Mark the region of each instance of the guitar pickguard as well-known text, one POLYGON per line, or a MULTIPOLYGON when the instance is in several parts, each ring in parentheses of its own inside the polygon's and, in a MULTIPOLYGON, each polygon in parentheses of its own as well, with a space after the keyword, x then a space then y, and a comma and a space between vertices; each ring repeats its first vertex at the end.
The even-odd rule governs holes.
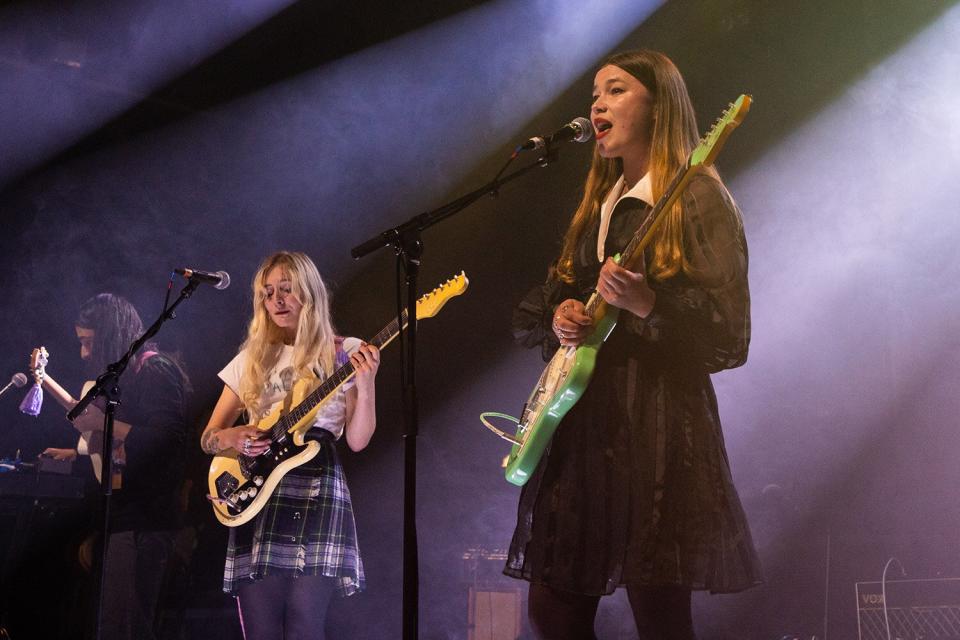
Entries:
POLYGON ((216 456, 211 466, 209 477, 210 496, 216 517, 225 525, 238 526, 252 519, 263 507, 284 475, 291 469, 312 459, 320 451, 320 444, 315 439, 298 446, 292 437, 285 437, 272 443, 269 450, 258 456, 252 457, 234 453, 216 456))
POLYGON ((584 343, 576 349, 560 348, 552 358, 527 402, 519 423, 516 437, 520 444, 514 445, 508 457, 505 476, 508 481, 518 486, 525 484, 539 462, 561 420, 579 399, 589 383, 599 349, 616 326, 619 311, 613 308, 597 323, 597 327, 584 343))

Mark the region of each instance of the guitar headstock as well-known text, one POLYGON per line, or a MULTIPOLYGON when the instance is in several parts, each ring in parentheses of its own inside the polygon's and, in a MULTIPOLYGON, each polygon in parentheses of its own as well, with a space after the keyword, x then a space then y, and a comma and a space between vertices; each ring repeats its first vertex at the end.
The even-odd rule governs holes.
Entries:
POLYGON ((728 107, 716 121, 711 129, 701 140, 690 156, 690 166, 702 165, 711 166, 730 133, 742 122, 749 110, 752 103, 752 97, 747 94, 741 94, 734 103, 729 104, 728 107))
POLYGON ((435 316, 447 301, 453 297, 458 296, 465 292, 468 286, 469 282, 463 271, 461 273, 451 278, 420 298, 418 298, 416 315, 418 320, 435 316))
POLYGON ((41 384, 45 375, 45 368, 48 364, 49 354, 43 345, 32 350, 30 358, 29 368, 37 384, 41 384))

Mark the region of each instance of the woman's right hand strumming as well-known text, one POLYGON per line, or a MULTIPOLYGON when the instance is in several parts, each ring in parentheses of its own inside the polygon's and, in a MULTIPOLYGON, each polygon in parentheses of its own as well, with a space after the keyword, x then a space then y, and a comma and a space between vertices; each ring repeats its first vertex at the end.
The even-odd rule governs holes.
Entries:
POLYGON ((223 429, 212 430, 204 442, 204 449, 209 453, 221 453, 231 448, 244 455, 252 457, 260 455, 270 447, 270 441, 266 433, 260 430, 254 425, 242 425, 223 429))
POLYGON ((552 324, 552 329, 563 347, 576 347, 583 343, 592 331, 592 318, 585 313, 585 305, 577 299, 567 299, 560 303, 554 313, 552 324))
POLYGON ((239 397, 229 387, 225 386, 201 437, 201 449, 211 455, 217 455, 229 449, 233 449, 246 456, 258 456, 269 448, 270 441, 266 432, 260 430, 254 425, 231 426, 241 415, 243 408, 239 397))

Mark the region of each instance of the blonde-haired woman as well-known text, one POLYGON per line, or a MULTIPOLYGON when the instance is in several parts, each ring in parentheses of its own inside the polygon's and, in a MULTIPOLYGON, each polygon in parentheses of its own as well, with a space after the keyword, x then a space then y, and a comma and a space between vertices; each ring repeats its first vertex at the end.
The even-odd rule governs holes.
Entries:
POLYGON ((740 502, 732 483, 710 374, 745 363, 750 335, 746 245, 739 210, 714 170, 693 178, 679 204, 667 216, 637 273, 620 267, 610 257, 622 250, 698 141, 697 125, 684 82, 675 65, 662 53, 638 49, 609 57, 596 72, 591 113, 597 141, 583 196, 566 233, 559 257, 544 285, 530 292, 514 313, 514 335, 525 346, 541 346, 546 358, 559 346, 578 346, 594 329, 582 303, 593 289, 620 311, 619 322, 600 353, 590 384, 559 426, 549 450, 521 493, 518 518, 505 573, 531 582, 528 605, 532 626, 540 638, 591 638, 599 598, 624 585, 642 639, 694 639, 690 606, 691 589, 733 593, 760 582, 760 570, 740 502))
POLYGON ((359 553, 350 496, 333 442, 343 435, 352 451, 365 449, 375 431, 375 377, 379 362, 379 350, 358 340, 337 337, 331 322, 329 294, 313 262, 303 253, 279 252, 264 259, 253 280, 253 313, 246 340, 237 355, 219 374, 225 386, 200 441, 204 451, 213 455, 230 448, 255 457, 270 447, 255 423, 285 398, 296 379, 325 377, 350 360, 357 371, 355 378, 340 388, 333 399, 324 404, 310 430, 323 445, 316 457, 286 474, 261 512, 250 522, 230 530, 223 589, 237 596, 244 636, 248 639, 322 638, 327 607, 332 594, 350 595, 364 588, 364 573, 359 553), (246 411, 244 425, 233 426, 246 411))

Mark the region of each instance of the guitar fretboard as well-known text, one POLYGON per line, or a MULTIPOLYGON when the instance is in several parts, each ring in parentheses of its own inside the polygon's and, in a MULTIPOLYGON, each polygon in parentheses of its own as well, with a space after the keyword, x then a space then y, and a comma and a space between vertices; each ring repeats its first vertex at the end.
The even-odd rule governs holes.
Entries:
MULTIPOLYGON (((685 164, 678 169, 667 188, 636 231, 628 244, 621 253, 620 265, 625 265, 630 263, 642 253, 649 244, 652 236, 649 232, 666 210, 667 204, 671 199, 686 175, 690 172, 691 168, 689 157, 685 164)), ((594 291, 585 308, 585 313, 593 318, 598 306, 603 302, 602 297, 594 291)))
MULTIPOLYGON (((314 390, 304 398, 301 402, 275 423, 270 432, 272 440, 276 441, 282 437, 302 420, 318 405, 322 402, 341 385, 355 375, 355 368, 350 360, 329 376, 314 390)), ((395 338, 399 332, 399 325, 396 318, 367 342, 380 348, 395 338)), ((405 309, 401 315, 405 327, 408 319, 408 313, 405 309)))

